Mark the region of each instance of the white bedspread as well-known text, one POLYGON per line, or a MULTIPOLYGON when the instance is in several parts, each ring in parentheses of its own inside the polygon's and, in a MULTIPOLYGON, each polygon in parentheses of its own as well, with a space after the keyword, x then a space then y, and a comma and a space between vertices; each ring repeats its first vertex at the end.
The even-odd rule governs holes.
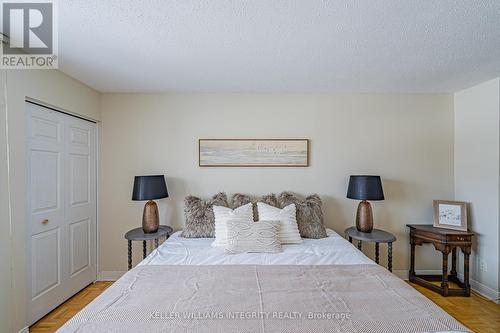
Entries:
POLYGON ((382 267, 377 265, 351 244, 332 230, 327 230, 328 238, 315 240, 305 238, 303 244, 283 246, 283 253, 273 254, 254 253, 246 254, 226 254, 223 248, 211 246, 213 239, 188 239, 180 237, 180 232, 175 233, 136 267, 126 274, 61 328, 58 332, 234 332, 336 332, 340 333, 379 332, 468 332, 468 330, 422 295, 382 267), (252 314, 251 318, 234 318, 234 314, 252 314), (294 318, 280 318, 281 313, 294 314, 294 318))
POLYGON ((283 252, 277 254, 253 253, 233 254, 229 255, 224 252, 224 248, 211 246, 214 238, 200 238, 192 239, 180 237, 180 232, 175 233, 165 242, 138 265, 235 265, 239 264, 262 265, 343 265, 376 264, 333 230, 327 229, 328 237, 321 239, 304 239, 303 244, 283 245, 283 252))
POLYGON ((178 332, 223 333, 228 332, 289 333, 405 333, 428 332, 470 332, 466 328, 404 282, 379 265, 364 265, 155 265, 142 265, 131 270, 61 328, 59 333, 85 333, 124 332, 145 333, 178 332))

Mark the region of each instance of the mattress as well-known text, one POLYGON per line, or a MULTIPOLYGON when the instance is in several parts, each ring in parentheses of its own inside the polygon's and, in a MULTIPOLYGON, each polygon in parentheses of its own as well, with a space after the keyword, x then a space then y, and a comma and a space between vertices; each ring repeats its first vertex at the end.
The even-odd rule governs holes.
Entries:
POLYGON ((283 252, 276 254, 258 253, 226 254, 223 248, 212 246, 214 238, 186 238, 180 237, 180 232, 175 233, 157 249, 156 249, 138 265, 233 265, 242 264, 265 265, 335 265, 372 264, 376 264, 350 243, 338 235, 335 231, 328 229, 327 233, 328 237, 321 239, 304 239, 302 244, 283 245, 283 252))
POLYGON ((136 267, 127 273, 62 327, 58 332, 423 332, 470 332, 465 327, 403 281, 365 256, 351 244, 329 229, 327 238, 318 240, 305 239, 300 245, 285 245, 283 253, 275 254, 248 254, 228 255, 221 249, 210 246, 214 239, 183 239, 176 233, 136 267))

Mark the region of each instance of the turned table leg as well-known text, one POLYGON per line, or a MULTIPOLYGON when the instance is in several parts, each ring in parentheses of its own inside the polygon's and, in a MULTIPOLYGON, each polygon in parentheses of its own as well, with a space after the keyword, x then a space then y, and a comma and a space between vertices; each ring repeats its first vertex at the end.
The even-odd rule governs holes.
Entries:
POLYGON ((388 269, 391 273, 392 271, 392 242, 389 242, 388 245, 388 269))
POLYGON ((452 250, 452 267, 449 275, 452 277, 456 278, 457 277, 456 264, 457 258, 456 253, 456 249, 455 246, 452 250))
POLYGON ((146 246, 147 246, 145 239, 143 242, 143 259, 145 259, 147 254, 146 246))
POLYGON ((377 241, 375 244, 375 261, 378 265, 379 263, 379 244, 377 241))
POLYGON ((464 255, 464 284, 466 296, 470 296, 470 292, 469 273, 469 267, 470 249, 465 251, 462 248, 462 251, 464 255))
POLYGON ((411 278, 415 276, 415 249, 416 245, 412 238, 412 240, 410 242, 411 247, 410 260, 410 266, 409 277, 411 278))
POLYGON ((132 267, 132 241, 130 240, 128 240, 128 269, 129 271, 132 267))
POLYGON ((348 238, 350 243, 352 243, 352 237, 350 237, 348 238))
POLYGON ((357 248, 361 251, 362 249, 362 241, 360 240, 358 240, 357 248))
POLYGON ((444 297, 448 296, 449 287, 448 284, 448 252, 443 250, 442 255, 442 281, 441 286, 443 294, 444 297))
POLYGON ((159 239, 157 238, 154 240, 155 244, 155 248, 158 248, 159 244, 159 239))

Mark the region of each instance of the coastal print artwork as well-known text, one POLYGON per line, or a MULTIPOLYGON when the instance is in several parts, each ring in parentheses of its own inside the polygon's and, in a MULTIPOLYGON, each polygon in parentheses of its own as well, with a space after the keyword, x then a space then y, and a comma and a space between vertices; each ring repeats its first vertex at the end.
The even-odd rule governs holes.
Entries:
POLYGON ((458 230, 467 231, 467 203, 457 201, 435 200, 434 203, 434 226, 437 227, 458 230))
POLYGON ((307 167, 309 163, 309 143, 308 139, 199 139, 199 167, 307 167))

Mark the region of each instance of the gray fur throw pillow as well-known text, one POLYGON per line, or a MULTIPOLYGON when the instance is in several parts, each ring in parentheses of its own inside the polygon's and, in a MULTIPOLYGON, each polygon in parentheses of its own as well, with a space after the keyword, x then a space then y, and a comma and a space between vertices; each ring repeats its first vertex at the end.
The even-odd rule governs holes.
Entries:
POLYGON ((187 196, 184 201, 185 227, 181 234, 181 237, 190 238, 211 238, 215 237, 215 220, 213 210, 212 208, 214 205, 228 207, 227 195, 221 191, 210 199, 204 200, 194 196, 187 196))
POLYGON ((262 202, 275 207, 279 207, 279 203, 276 195, 272 193, 267 195, 262 196, 259 198, 255 198, 248 195, 239 193, 235 193, 232 197, 232 208, 234 209, 249 203, 252 203, 253 207, 253 211, 254 221, 258 221, 259 220, 258 216, 258 212, 256 202, 262 202))
POLYGON ((296 206, 297 222, 300 235, 305 238, 318 239, 328 237, 324 225, 322 209, 322 202, 318 194, 314 194, 309 196, 302 200, 294 194, 290 192, 283 192, 279 194, 278 198, 281 208, 285 207, 290 204, 294 203, 296 206))

